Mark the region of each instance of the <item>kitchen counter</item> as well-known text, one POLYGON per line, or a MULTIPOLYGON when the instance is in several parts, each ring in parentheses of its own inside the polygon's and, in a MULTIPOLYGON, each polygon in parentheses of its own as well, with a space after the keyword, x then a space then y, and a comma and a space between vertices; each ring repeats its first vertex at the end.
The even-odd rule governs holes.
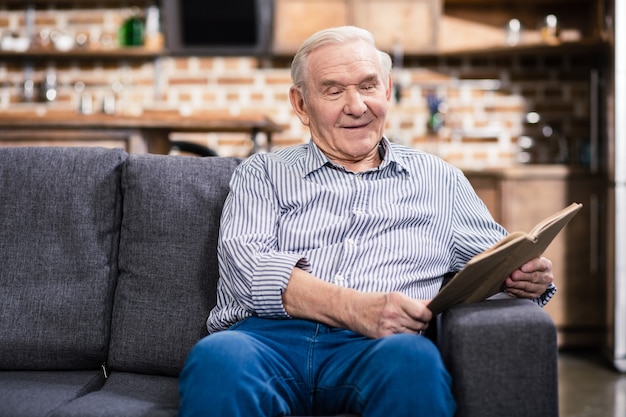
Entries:
POLYGON ((463 170, 466 176, 474 178, 493 179, 527 179, 564 179, 574 177, 592 175, 587 167, 575 166, 560 164, 526 164, 507 167, 497 168, 491 168, 482 170, 468 169, 463 170))
POLYGON ((560 165, 535 165, 529 164, 498 169, 480 170, 463 170, 466 176, 495 219, 509 231, 529 231, 540 221, 574 202, 583 203, 583 208, 554 240, 543 255, 552 261, 554 281, 558 291, 545 308, 557 326, 558 344, 560 348, 598 348, 605 332, 605 266, 603 251, 605 239, 603 229, 604 219, 601 203, 605 201, 604 192, 605 188, 602 174, 595 174, 583 167, 560 165))
MULTIPOLYGON (((520 212, 531 212, 538 207, 537 198, 555 200, 561 200, 563 207, 574 201, 567 195, 572 193, 567 184, 572 184, 579 181, 601 181, 601 175, 592 173, 587 167, 564 165, 566 164, 527 164, 498 168, 491 168, 482 170, 470 169, 462 170, 479 196, 485 203, 496 220, 505 224, 512 222, 511 211, 503 208, 514 204, 519 207, 520 212), (528 192, 520 198, 513 198, 520 194, 522 189, 528 192)), ((542 217, 552 213, 540 211, 534 214, 533 219, 538 222, 542 217)), ((527 225, 532 226, 531 222, 527 225)))
POLYGON ((0 112, 0 142, 26 142, 34 140, 41 140, 47 137, 52 144, 56 139, 67 138, 84 134, 85 138, 106 136, 127 138, 129 152, 145 152, 163 154, 170 153, 170 134, 174 132, 206 132, 249 133, 253 144, 253 151, 258 150, 257 133, 264 133, 267 137, 266 147, 270 149, 272 133, 280 132, 282 128, 264 115, 254 114, 232 115, 226 112, 203 112, 185 116, 169 111, 145 111, 140 115, 109 115, 101 113, 86 115, 67 111, 15 112, 0 112))

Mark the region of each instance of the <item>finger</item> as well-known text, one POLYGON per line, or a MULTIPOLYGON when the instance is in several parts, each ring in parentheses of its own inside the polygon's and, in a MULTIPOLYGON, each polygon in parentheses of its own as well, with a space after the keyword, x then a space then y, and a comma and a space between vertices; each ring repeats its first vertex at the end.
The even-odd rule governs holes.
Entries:
POLYGON ((421 300, 415 300, 401 293, 392 294, 393 298, 398 304, 403 314, 411 321, 415 321, 424 323, 428 323, 432 318, 432 312, 427 307, 426 303, 421 300))
POLYGON ((545 285, 541 282, 536 282, 532 276, 526 276, 527 279, 517 280, 508 280, 505 284, 506 287, 516 289, 527 291, 540 287, 545 285))
POLYGON ((540 256, 529 261, 524 264, 519 268, 522 272, 529 273, 540 271, 552 271, 552 264, 550 260, 544 257, 540 256))
POLYGON ((516 298, 529 299, 533 300, 538 298, 541 294, 539 293, 532 293, 521 290, 515 289, 509 289, 505 291, 508 295, 516 298))
POLYGON ((545 285, 533 283, 528 281, 515 281, 505 287, 505 291, 510 294, 523 298, 536 298, 540 296, 545 291, 546 287, 545 285))
POLYGON ((420 334, 428 327, 428 323, 421 322, 412 320, 407 317, 406 316, 403 320, 399 320, 394 322, 390 321, 386 321, 382 323, 380 327, 382 331, 381 335, 385 336, 386 335, 407 333, 412 334, 420 334))
POLYGON ((423 312, 421 307, 416 308, 410 308, 404 311, 404 316, 399 320, 399 324, 410 333, 414 333, 419 334, 428 327, 428 324, 432 317, 432 313, 428 310, 423 312))
POLYGON ((414 321, 424 323, 429 323, 432 319, 432 312, 427 308, 427 304, 421 301, 411 299, 409 304, 405 310, 408 316, 414 321))
POLYGON ((513 285, 516 283, 525 283, 525 282, 545 287, 545 290, 553 281, 553 275, 549 272, 543 272, 525 273, 519 270, 511 274, 505 281, 505 285, 513 285))
POLYGON ((535 281, 542 274, 545 272, 529 268, 528 265, 530 264, 525 264, 518 269, 512 272, 510 276, 514 281, 535 281))
POLYGON ((407 333, 420 334, 428 328, 429 323, 425 322, 417 321, 415 321, 410 320, 404 323, 403 322, 403 327, 401 329, 401 333, 407 333))

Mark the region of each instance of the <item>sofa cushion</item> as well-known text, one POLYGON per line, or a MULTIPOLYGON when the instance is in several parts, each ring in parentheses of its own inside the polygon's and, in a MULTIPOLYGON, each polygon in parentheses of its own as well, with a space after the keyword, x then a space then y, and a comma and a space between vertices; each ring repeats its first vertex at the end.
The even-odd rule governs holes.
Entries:
POLYGON ((23 417, 36 417, 47 416, 54 410, 72 400, 102 387, 105 379, 102 371, 95 370, 93 371, 0 371, 0 416, 23 417))
POLYGON ((178 384, 178 379, 174 377, 137 374, 118 372, 113 372, 101 389, 78 398, 59 408, 48 417, 83 417, 87 416, 110 417, 143 417, 147 416, 154 417, 173 417, 177 415, 179 403, 178 384))
POLYGON ((454 306, 442 314, 439 347, 453 381, 453 394, 458 404, 457 417, 472 416, 489 417, 558 416, 558 382, 556 328, 548 313, 530 300, 508 298, 454 306))
POLYGON ((4 148, 0 152, 0 301, 0 369, 10 370, 79 369, 98 369, 107 357, 113 296, 117 274, 117 249, 121 219, 121 165, 128 155, 124 151, 96 148, 69 148, 38 147, 34 148, 4 148))
POLYGON ((119 261, 120 275, 115 297, 109 363, 112 370, 177 376, 192 345, 207 333, 205 321, 211 307, 215 304, 218 273, 216 247, 222 207, 227 194, 230 177, 239 160, 234 158, 203 158, 182 156, 131 155, 124 168, 122 183, 124 199, 119 261))

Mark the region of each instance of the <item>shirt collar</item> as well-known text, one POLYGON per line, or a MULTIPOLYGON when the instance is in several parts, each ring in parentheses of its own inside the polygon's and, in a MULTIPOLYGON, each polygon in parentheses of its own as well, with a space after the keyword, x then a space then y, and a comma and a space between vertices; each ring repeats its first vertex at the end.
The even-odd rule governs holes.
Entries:
MULTIPOLYGON (((308 145, 308 151, 305 160, 303 176, 307 176, 315 171, 320 169, 325 166, 334 167, 340 169, 345 169, 332 162, 319 148, 311 138, 308 145)), ((397 173, 407 170, 403 163, 402 159, 397 156, 393 149, 389 140, 384 135, 379 143, 379 152, 381 153, 382 161, 379 167, 375 168, 376 170, 391 169, 397 173)))

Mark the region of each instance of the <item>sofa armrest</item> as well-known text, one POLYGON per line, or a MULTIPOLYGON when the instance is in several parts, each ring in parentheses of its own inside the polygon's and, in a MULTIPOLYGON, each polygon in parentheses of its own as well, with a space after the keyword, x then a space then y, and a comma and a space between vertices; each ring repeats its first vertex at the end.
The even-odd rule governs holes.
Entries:
POLYGON ((558 417, 558 373, 556 334, 556 327, 546 312, 530 300, 514 299, 501 299, 472 304, 458 305, 438 316, 437 343, 453 380, 453 390, 458 406, 456 417, 518 417, 527 416, 558 417))

